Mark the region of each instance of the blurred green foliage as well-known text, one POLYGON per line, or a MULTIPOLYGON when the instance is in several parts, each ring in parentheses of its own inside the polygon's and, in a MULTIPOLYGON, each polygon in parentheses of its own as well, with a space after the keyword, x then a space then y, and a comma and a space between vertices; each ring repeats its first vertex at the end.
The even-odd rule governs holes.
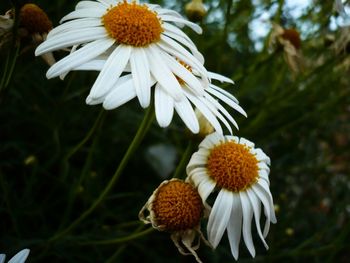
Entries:
MULTIPOLYGON (((350 182, 349 178, 350 166, 349 138, 350 130, 350 64, 349 47, 337 53, 333 47, 345 28, 330 28, 331 21, 336 15, 332 8, 332 1, 313 1, 299 18, 291 15, 291 11, 283 0, 231 0, 204 1, 209 10, 201 25, 204 30, 202 36, 185 29, 204 55, 208 69, 231 77, 237 84, 226 88, 235 95, 248 113, 247 120, 233 113, 240 127, 236 134, 252 140, 272 158, 271 189, 277 209, 278 224, 272 226, 267 239, 270 249, 265 251, 260 241, 256 238, 257 257, 252 260, 242 244, 240 251, 240 262, 348 262, 350 245, 350 182), (286 62, 283 50, 269 47, 268 36, 259 39, 252 36, 252 22, 265 12, 270 12, 272 20, 283 27, 294 28, 301 33, 303 64, 299 73, 293 72, 286 62)), ((27 262, 150 262, 193 262, 194 258, 181 256, 167 234, 154 232, 125 242, 122 238, 146 229, 137 219, 138 212, 160 182, 172 175, 155 172, 156 157, 149 158, 149 149, 156 144, 174 147, 178 162, 189 140, 182 122, 176 120, 168 129, 162 129, 155 123, 106 200, 89 216, 65 236, 50 244, 46 241, 66 227, 90 206, 104 188, 118 165, 142 119, 144 112, 136 100, 113 111, 101 113, 101 106, 87 106, 84 99, 98 74, 91 72, 73 72, 63 81, 57 79, 47 80, 44 75, 48 67, 41 59, 33 57, 34 47, 26 48, 24 42, 10 83, 0 96, 0 251, 11 255, 22 248, 31 248, 31 253, 27 262), (68 156, 93 127, 93 134, 73 155, 68 156), (102 116, 96 124, 97 116, 102 116)), ((45 1, 39 0, 34 2, 46 10, 54 25, 58 25, 59 19, 72 10, 77 2, 65 0, 45 1)), ((202 245, 198 255, 206 262, 233 262, 226 236, 215 252, 202 245)), ((188 1, 155 1, 184 14, 184 6, 188 1)), ((6 56, 12 47, 7 45, 0 50, 3 73, 6 56)), ((10 2, 1 1, 0 8, 2 14, 11 7, 10 2)), ((267 26, 269 22, 260 20, 258 26, 267 26)), ((54 55, 58 58, 65 54, 59 52, 54 55)))

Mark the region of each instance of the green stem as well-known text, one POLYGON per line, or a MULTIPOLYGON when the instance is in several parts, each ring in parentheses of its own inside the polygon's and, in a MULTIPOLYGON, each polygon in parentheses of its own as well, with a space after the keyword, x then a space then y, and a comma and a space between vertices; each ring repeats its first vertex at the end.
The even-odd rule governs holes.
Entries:
POLYGON ((80 217, 73 222, 65 229, 49 239, 49 243, 55 241, 67 234, 96 209, 102 202, 106 197, 113 187, 119 178, 129 160, 136 150, 150 127, 154 117, 153 105, 151 104, 153 106, 148 108, 142 122, 139 127, 137 132, 127 151, 111 179, 105 188, 98 197, 89 208, 82 213, 80 217))
POLYGON ((102 108, 100 111, 100 112, 92 127, 80 143, 78 144, 72 149, 68 152, 64 158, 64 160, 68 160, 84 145, 91 137, 94 133, 97 127, 99 126, 100 122, 102 123, 105 117, 106 113, 106 111, 102 108))
POLYGON ((194 142, 191 139, 188 144, 186 149, 182 156, 181 160, 174 173, 173 179, 174 178, 182 178, 184 177, 183 174, 185 170, 185 166, 186 166, 190 158, 193 151, 194 142))
POLYGON ((83 243, 79 243, 82 245, 110 245, 122 243, 126 242, 143 237, 154 231, 155 230, 151 227, 143 231, 134 233, 129 235, 125 237, 117 238, 108 240, 94 241, 87 242, 83 243))

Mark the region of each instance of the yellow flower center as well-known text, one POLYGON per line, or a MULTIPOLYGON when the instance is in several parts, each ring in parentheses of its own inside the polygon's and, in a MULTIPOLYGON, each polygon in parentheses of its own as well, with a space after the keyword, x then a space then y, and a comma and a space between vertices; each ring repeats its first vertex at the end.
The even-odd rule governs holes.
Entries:
POLYGON ((139 5, 135 2, 129 3, 126 0, 109 9, 108 12, 102 17, 102 21, 108 33, 112 38, 116 39, 118 43, 140 47, 145 46, 160 40, 161 33, 163 32, 160 19, 158 18, 157 13, 152 11, 145 5, 139 5))
POLYGON ((215 181, 219 187, 227 189, 234 192, 239 192, 246 189, 256 182, 258 177, 258 162, 254 155, 250 153, 249 148, 246 146, 230 141, 231 142, 226 142, 214 147, 210 153, 207 162, 207 167, 209 174, 215 181))
POLYGON ((301 47, 301 41, 299 32, 294 29, 284 29, 284 31, 281 36, 282 36, 282 38, 289 41, 296 49, 300 49, 301 47))
POLYGON ((26 29, 29 33, 45 33, 49 32, 52 28, 52 23, 45 12, 39 7, 37 5, 33 4, 26 4, 21 8, 20 13, 20 25, 26 29))
POLYGON ((152 204, 152 209, 154 212, 158 226, 163 226, 165 230, 171 232, 192 229, 199 224, 202 214, 203 207, 201 199, 198 193, 190 184, 176 180, 172 180, 160 187, 152 204))

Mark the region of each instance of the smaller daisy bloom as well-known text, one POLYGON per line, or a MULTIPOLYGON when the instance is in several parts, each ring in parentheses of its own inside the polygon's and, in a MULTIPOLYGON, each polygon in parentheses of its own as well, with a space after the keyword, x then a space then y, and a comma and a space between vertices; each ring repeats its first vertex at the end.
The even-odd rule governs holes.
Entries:
MULTIPOLYGON (((8 262, 9 263, 24 263, 26 260, 29 254, 30 250, 28 249, 23 249, 11 258, 8 262)), ((4 254, 0 254, 0 263, 4 263, 5 261, 6 256, 4 254)))
POLYGON ((267 235, 270 227, 270 222, 276 223, 273 201, 269 188, 269 171, 270 159, 260 148, 254 148, 254 144, 246 139, 233 136, 224 136, 217 133, 213 133, 205 138, 199 146, 199 150, 193 154, 187 167, 188 181, 192 183, 197 187, 205 206, 209 206, 205 201, 215 188, 219 191, 209 216, 207 228, 209 241, 215 249, 218 245, 226 229, 227 231, 232 254, 237 261, 239 253, 239 245, 242 231, 244 241, 251 255, 255 257, 255 248, 253 242, 251 230, 251 222, 254 215, 257 231, 266 249, 269 249, 264 239, 267 235), (260 226, 261 204, 262 202, 266 220, 263 233, 260 226))
MULTIPOLYGON (((34 44, 37 45, 43 42, 47 37, 47 35, 52 28, 52 23, 47 15, 41 8, 34 4, 29 3, 22 6, 20 10, 19 18, 20 22, 19 26, 20 28, 20 33, 22 37, 30 36, 34 44)), ((46 53, 41 55, 41 56, 47 64, 51 66, 56 62, 51 52, 46 53)))
POLYGON ((147 224, 152 224, 153 228, 171 233, 171 238, 181 254, 186 255, 192 255, 196 258, 197 262, 201 262, 195 250, 199 248, 200 240, 202 240, 209 245, 200 230, 200 221, 205 211, 203 204, 199 195, 195 188, 190 184, 178 179, 173 179, 162 182, 149 199, 139 213, 140 220, 147 224), (148 215, 145 214, 147 210, 148 215), (196 244, 193 243, 197 240, 196 244))
POLYGON ((293 28, 286 29, 275 23, 272 24, 273 28, 270 37, 269 41, 271 47, 275 47, 278 50, 283 49, 284 55, 285 60, 292 71, 296 73, 302 70, 303 64, 303 56, 301 50, 301 40, 299 32, 293 28))
POLYGON ((51 31, 48 35, 47 40, 36 49, 36 56, 52 51, 71 48, 71 53, 52 66, 46 74, 48 78, 65 75, 72 70, 88 70, 99 68, 100 73, 92 87, 86 103, 92 103, 104 96, 116 85, 124 72, 131 72, 132 79, 140 104, 145 108, 149 106, 150 100, 152 78, 159 82, 166 93, 170 95, 174 100, 179 101, 184 98, 183 90, 174 75, 178 75, 182 79, 191 80, 192 87, 199 96, 204 93, 203 88, 197 79, 189 72, 178 67, 177 57, 198 71, 202 79, 208 86, 209 82, 206 70, 203 65, 204 59, 190 38, 179 28, 187 25, 198 33, 203 32, 199 26, 183 18, 175 11, 162 8, 158 5, 150 4, 141 4, 137 1, 104 0, 96 1, 80 1, 76 6, 75 10, 61 19, 62 24, 51 31))
MULTIPOLYGON (((228 111, 220 104, 218 99, 243 115, 247 116, 242 107, 238 104, 238 100, 230 93, 210 82, 208 87, 203 89, 204 91, 203 95, 199 96, 190 84, 194 82, 190 79, 183 79, 176 75, 176 81, 181 87, 184 98, 178 101, 171 96, 165 89, 162 83, 151 77, 151 85, 155 84, 154 93, 154 98, 156 118, 158 123, 161 127, 167 127, 171 123, 175 110, 192 133, 196 134, 200 132, 199 115, 196 115, 192 103, 200 113, 204 116, 217 132, 224 133, 220 123, 221 121, 228 130, 232 135, 232 130, 231 126, 235 126, 238 129, 237 123, 228 111)), ((108 110, 112 110, 137 97, 140 99, 133 81, 133 77, 129 74, 120 78, 116 85, 102 98, 88 102, 88 104, 94 104, 103 103, 103 107, 108 110)), ((208 72, 208 76, 213 80, 217 80, 224 82, 233 83, 232 80, 221 75, 212 72, 208 72)), ((177 64, 179 69, 191 72, 196 75, 198 73, 180 60, 177 64)), ((197 76, 197 81, 201 81, 197 76)))

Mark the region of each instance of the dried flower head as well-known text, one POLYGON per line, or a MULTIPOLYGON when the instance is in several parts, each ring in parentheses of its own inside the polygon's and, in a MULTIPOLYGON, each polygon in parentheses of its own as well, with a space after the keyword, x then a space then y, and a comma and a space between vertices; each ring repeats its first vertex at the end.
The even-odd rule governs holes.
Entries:
POLYGON ((171 233, 171 238, 181 254, 185 255, 192 254, 198 262, 201 262, 195 251, 200 246, 200 240, 206 241, 200 230, 200 221, 205 211, 201 198, 195 188, 190 184, 178 179, 170 179, 172 180, 162 182, 149 199, 139 213, 139 218, 147 224, 151 224, 156 229, 160 231, 165 231, 171 233), (148 211, 149 215, 145 215, 146 211, 148 211), (196 244, 193 243, 197 240, 196 244))

